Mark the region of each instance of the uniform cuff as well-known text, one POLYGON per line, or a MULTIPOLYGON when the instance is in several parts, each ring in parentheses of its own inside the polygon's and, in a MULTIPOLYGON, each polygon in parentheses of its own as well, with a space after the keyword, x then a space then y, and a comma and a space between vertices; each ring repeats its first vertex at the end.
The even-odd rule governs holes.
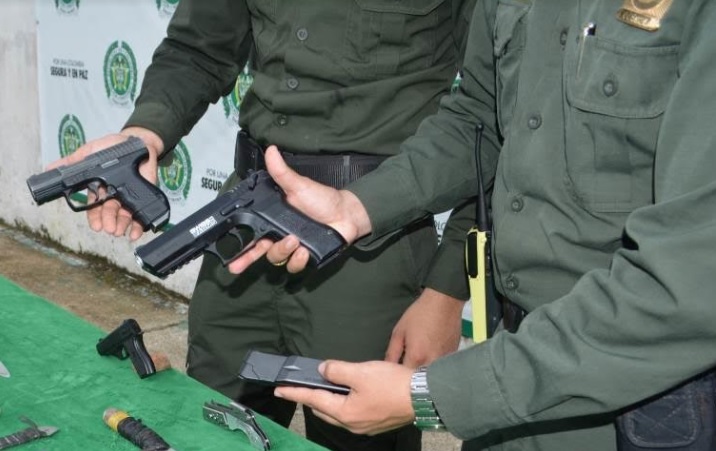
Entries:
POLYGON ((493 430, 507 427, 516 424, 517 418, 511 413, 507 404, 501 393, 493 367, 488 343, 483 343, 439 359, 429 366, 427 374, 430 392, 438 413, 449 431, 458 438, 467 440, 479 437, 493 430))
POLYGON ((165 153, 174 149, 184 134, 180 131, 180 122, 174 117, 169 108, 165 105, 157 103, 143 103, 137 105, 123 127, 124 128, 135 126, 145 128, 154 132, 162 139, 165 153))
POLYGON ((465 266, 464 247, 464 243, 455 242, 451 242, 443 240, 437 250, 432 259, 423 284, 425 286, 457 299, 465 301, 470 298, 468 281, 465 266))

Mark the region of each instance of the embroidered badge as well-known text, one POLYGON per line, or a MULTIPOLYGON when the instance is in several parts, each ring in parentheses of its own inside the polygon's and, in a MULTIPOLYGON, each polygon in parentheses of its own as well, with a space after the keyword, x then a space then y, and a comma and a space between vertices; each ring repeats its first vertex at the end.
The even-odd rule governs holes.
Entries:
POLYGON ((661 20, 668 11, 672 4, 672 0, 624 0, 623 4, 617 13, 617 18, 628 25, 649 31, 655 31, 659 29, 661 25, 661 20))

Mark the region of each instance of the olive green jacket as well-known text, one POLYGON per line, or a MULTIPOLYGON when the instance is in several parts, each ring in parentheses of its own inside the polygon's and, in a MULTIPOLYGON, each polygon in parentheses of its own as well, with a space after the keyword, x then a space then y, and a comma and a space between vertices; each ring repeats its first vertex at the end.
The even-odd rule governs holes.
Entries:
MULTIPOLYGON (((396 154, 402 141, 414 133, 420 121, 437 110, 439 99, 450 91, 463 55, 469 20, 475 0, 402 0, 396 3, 377 0, 296 1, 285 0, 181 0, 167 29, 167 36, 159 46, 145 74, 141 91, 132 114, 125 126, 137 125, 153 130, 163 139, 166 149, 171 149, 187 134, 209 107, 233 89, 238 75, 248 61, 254 82, 240 105, 240 125, 260 142, 298 153, 331 153, 348 151, 382 155, 396 154)), ((461 267, 462 240, 471 218, 464 217, 456 228, 454 220, 443 246, 434 260, 427 284, 443 292, 465 300, 468 296, 465 275, 454 270, 461 267)))
MULTIPOLYGON (((488 342, 439 360, 428 369, 428 382, 440 414, 450 431, 462 438, 479 437, 491 431, 524 426, 523 434, 532 435, 571 428, 598 427, 606 418, 588 416, 609 413, 664 390, 716 364, 716 52, 716 2, 705 0, 674 1, 656 31, 646 31, 616 18, 623 3, 638 5, 664 3, 614 0, 505 0, 478 2, 473 15, 460 92, 442 103, 439 113, 422 124, 417 134, 403 145, 403 153, 351 187, 367 207, 376 237, 393 230, 406 222, 462 201, 476 192, 474 169, 475 123, 485 124, 481 153, 485 180, 495 175, 493 245, 498 290, 530 312, 516 334, 500 333, 488 342)), ((553 449, 614 449, 614 443, 583 443, 583 447, 558 446, 553 449)))

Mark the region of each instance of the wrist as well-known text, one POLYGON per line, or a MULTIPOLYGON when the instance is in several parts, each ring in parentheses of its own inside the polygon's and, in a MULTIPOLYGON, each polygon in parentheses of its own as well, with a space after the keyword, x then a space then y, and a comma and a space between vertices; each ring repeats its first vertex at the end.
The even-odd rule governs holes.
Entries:
POLYGON ((343 206, 342 212, 343 210, 349 222, 354 228, 353 237, 345 237, 352 242, 368 234, 372 231, 372 227, 370 221, 367 211, 364 206, 356 195, 350 191, 346 190, 340 190, 343 206))
POLYGON ((419 367, 412 374, 410 386, 411 400, 415 416, 414 424, 418 429, 428 431, 440 431, 445 430, 445 426, 441 419, 430 394, 427 379, 427 367, 419 367))

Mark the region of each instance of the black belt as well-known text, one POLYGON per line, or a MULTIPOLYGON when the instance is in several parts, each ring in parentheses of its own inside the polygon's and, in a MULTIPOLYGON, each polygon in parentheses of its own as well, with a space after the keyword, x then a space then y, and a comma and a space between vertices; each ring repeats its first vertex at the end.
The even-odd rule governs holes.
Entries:
MULTIPOLYGON (((297 154, 286 151, 280 151, 288 166, 300 174, 320 183, 339 189, 377 168, 387 157, 352 153, 338 154, 297 154)), ((242 179, 251 171, 265 169, 265 165, 263 153, 264 149, 250 137, 248 133, 242 130, 237 137, 235 153, 235 167, 237 175, 242 179)))

